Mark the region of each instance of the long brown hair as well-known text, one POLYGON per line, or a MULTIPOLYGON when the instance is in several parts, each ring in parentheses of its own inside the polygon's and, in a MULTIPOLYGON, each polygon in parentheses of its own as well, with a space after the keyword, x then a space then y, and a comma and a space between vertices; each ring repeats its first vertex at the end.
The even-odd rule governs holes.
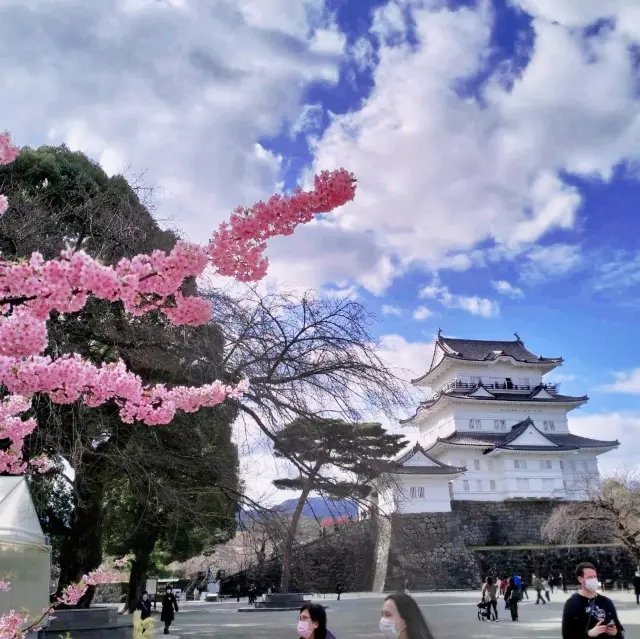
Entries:
POLYGON ((407 639, 434 639, 434 638, 419 607, 413 598, 405 593, 397 593, 386 596, 385 601, 390 600, 394 601, 399 613, 405 624, 407 639))

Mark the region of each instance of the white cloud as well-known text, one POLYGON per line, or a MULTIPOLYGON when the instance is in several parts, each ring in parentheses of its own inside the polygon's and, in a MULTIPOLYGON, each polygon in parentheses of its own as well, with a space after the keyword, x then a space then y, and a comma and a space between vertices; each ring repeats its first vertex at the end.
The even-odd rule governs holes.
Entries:
POLYGON ((618 440, 621 444, 619 449, 605 454, 598 458, 600 471, 606 473, 623 467, 630 468, 637 468, 640 457, 640 413, 634 412, 629 413, 612 412, 608 413, 590 414, 569 417, 569 429, 575 434, 601 440, 618 440))
POLYGON ((640 252, 635 253, 624 251, 619 251, 610 259, 597 264, 593 285, 594 290, 600 292, 608 292, 627 289, 636 286, 640 283, 640 252))
POLYGON ((615 380, 613 383, 600 386, 599 390, 613 393, 636 394, 640 394, 640 367, 627 372, 618 372, 614 373, 615 380))
POLYGON ((414 310, 413 315, 413 319, 419 321, 425 320, 433 315, 432 311, 428 307, 424 306, 419 306, 414 310))
POLYGON ((393 334, 387 334, 380 337, 378 353, 382 360, 386 362, 398 377, 407 380, 416 378, 424 374, 429 368, 433 355, 434 342, 411 342, 401 335, 393 334))
POLYGON ((582 267, 584 262, 580 247, 575 245, 558 243, 553 245, 534 248, 528 253, 521 269, 520 278, 531 284, 543 282, 549 279, 564 276, 582 267))
POLYGON ((509 297, 516 298, 520 298, 524 297, 523 290, 519 288, 514 286, 507 281, 503 280, 497 281, 492 281, 492 285, 495 290, 500 294, 509 297))
POLYGON ((290 130, 290 137, 294 138, 301 133, 309 133, 317 130, 322 125, 323 107, 319 104, 305 104, 297 120, 292 126, 290 130))
MULTIPOLYGON (((533 47, 522 56, 528 60, 524 69, 497 70, 475 98, 464 92, 486 68, 491 49, 491 31, 494 15, 483 2, 475 8, 446 9, 440 2, 397 1, 378 8, 373 30, 381 40, 372 93, 354 112, 334 116, 324 135, 312 141, 315 155, 314 171, 339 165, 354 171, 360 183, 356 200, 334 215, 333 236, 366 237, 369 262, 388 259, 382 278, 374 276, 346 256, 336 256, 343 264, 340 274, 361 284, 366 273, 378 292, 411 267, 466 269, 498 259, 516 260, 537 247, 553 232, 572 233, 579 222, 582 197, 578 188, 564 180, 565 173, 608 181, 616 164, 638 161, 640 145, 640 113, 627 27, 604 29, 590 37, 562 25, 535 19, 533 47), (406 43, 407 11, 412 13, 416 42, 406 43)), ((544 253, 531 252, 525 276, 533 281, 566 273, 578 265, 579 255, 552 255, 547 247, 544 253)), ((307 260, 322 263, 324 250, 305 244, 307 260)), ((599 3, 597 11, 606 16, 608 3, 599 3)), ((561 246, 571 247, 572 242, 563 238, 561 246)))
POLYGON ((144 172, 143 183, 156 187, 159 217, 180 226, 191 237, 201 242, 239 204, 248 205, 271 194, 279 186, 282 159, 259 146, 260 139, 280 133, 284 122, 295 122, 303 112, 302 97, 312 82, 336 83, 345 47, 344 35, 338 33, 321 0, 218 0, 213 8, 204 3, 107 0, 96 4, 73 0, 4 0, 0 25, 0 54, 4 62, 0 88, 3 98, 3 127, 12 130, 18 144, 66 143, 103 162, 110 172, 126 169, 132 177, 144 172))
POLYGON ((362 71, 373 66, 375 59, 375 52, 371 41, 365 37, 358 38, 350 49, 351 56, 355 62, 358 69, 362 71))
POLYGON ((389 305, 386 304, 381 306, 381 311, 383 315, 402 317, 402 310, 399 306, 389 305))
POLYGON ((419 297, 426 298, 435 299, 446 308, 463 310, 473 315, 489 318, 496 317, 500 314, 500 309, 499 305, 496 301, 476 296, 469 296, 452 294, 446 286, 441 286, 436 276, 431 284, 424 287, 419 291, 419 297))

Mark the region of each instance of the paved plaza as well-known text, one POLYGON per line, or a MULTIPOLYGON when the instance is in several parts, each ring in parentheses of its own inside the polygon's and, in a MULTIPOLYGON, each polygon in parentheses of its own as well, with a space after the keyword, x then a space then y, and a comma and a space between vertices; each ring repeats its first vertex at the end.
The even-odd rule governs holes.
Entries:
MULTIPOLYGON (((498 624, 478 621, 476 605, 480 595, 472 592, 450 593, 413 593, 430 625, 436 639, 559 639, 562 608, 567 595, 555 593, 550 604, 537 606, 531 601, 522 602, 519 623, 511 623, 508 611, 504 611, 504 602, 499 606, 500 620, 498 624)), ((232 639, 295 639, 296 612, 238 613, 236 601, 216 603, 190 603, 182 605, 171 630, 171 634, 191 639, 217 636, 232 639)), ((339 639, 371 639, 379 636, 378 625, 382 595, 364 594, 358 595, 345 595, 342 601, 326 600, 329 626, 339 639)), ((640 607, 636 606, 634 596, 626 593, 613 593, 612 597, 616 604, 621 620, 627 631, 627 639, 640 639, 640 607)))

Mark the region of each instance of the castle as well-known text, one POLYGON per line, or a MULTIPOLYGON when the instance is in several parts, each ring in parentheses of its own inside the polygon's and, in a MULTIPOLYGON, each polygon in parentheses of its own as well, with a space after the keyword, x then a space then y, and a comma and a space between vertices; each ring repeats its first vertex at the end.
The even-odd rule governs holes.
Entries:
POLYGON ((452 512, 452 500, 499 502, 510 500, 575 500, 584 498, 584 478, 598 475, 598 456, 619 446, 619 441, 601 441, 578 436, 569 431, 567 416, 569 412, 587 403, 588 396, 571 396, 560 393, 558 384, 544 382, 544 377, 563 363, 562 357, 541 357, 529 351, 516 333, 514 341, 491 341, 447 338, 439 331, 429 371, 412 382, 417 386, 430 388, 433 396, 420 404, 414 415, 401 423, 419 428, 418 444, 391 463, 386 481, 378 483, 378 506, 385 513, 452 512))

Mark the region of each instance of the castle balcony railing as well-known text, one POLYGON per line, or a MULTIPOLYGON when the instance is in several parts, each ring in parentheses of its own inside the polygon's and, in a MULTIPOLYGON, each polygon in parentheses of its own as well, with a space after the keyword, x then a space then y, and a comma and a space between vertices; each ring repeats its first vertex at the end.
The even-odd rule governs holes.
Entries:
MULTIPOLYGON (((556 383, 547 383, 539 385, 527 385, 517 384, 507 381, 504 382, 499 382, 483 383, 484 387, 489 390, 498 390, 504 392, 530 392, 540 386, 550 393, 557 393, 560 385, 556 383)), ((473 382, 465 382, 457 379, 449 382, 439 389, 438 392, 448 392, 454 390, 471 390, 477 387, 477 383, 473 382)))

